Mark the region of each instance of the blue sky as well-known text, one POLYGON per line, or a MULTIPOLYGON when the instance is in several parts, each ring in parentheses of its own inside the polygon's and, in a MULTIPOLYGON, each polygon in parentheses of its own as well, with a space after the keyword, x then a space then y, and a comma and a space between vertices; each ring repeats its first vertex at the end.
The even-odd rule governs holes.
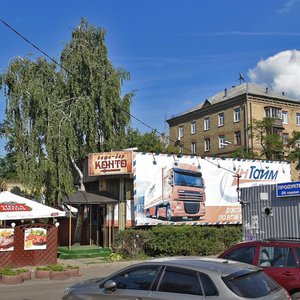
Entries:
MULTIPOLYGON (((73 0, 31 1, 11 0, 1 2, 0 18, 9 24, 52 57, 57 59, 65 43, 70 41, 72 29, 78 25, 82 16, 92 25, 106 29, 107 33, 106 41, 109 52, 109 56, 115 67, 121 67, 130 72, 131 80, 123 85, 123 92, 137 90, 132 105, 132 115, 161 132, 165 130, 165 120, 194 106, 224 89, 238 84, 239 73, 243 74, 247 81, 270 85, 273 89, 284 90, 296 99, 300 99, 300 17, 300 0, 247 1, 227 0, 113 0, 83 1, 73 0)), ((0 73, 5 71, 11 59, 31 53, 37 56, 43 56, 0 22, 0 73)), ((0 118, 4 118, 5 98, 0 93, 0 118)), ((144 132, 150 129, 133 119, 132 125, 144 132)), ((0 141, 0 155, 4 154, 3 141, 0 141)))

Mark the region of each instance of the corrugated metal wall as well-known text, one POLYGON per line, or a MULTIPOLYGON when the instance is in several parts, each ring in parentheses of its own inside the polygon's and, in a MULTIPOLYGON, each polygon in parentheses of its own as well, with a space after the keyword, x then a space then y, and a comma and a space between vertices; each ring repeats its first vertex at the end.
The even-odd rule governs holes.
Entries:
POLYGON ((288 197, 276 197, 276 185, 266 185, 264 186, 258 186, 241 189, 242 214, 243 232, 244 238, 245 240, 281 237, 300 237, 300 196, 288 197), (269 216, 266 212, 268 213, 268 208, 270 213, 269 216))

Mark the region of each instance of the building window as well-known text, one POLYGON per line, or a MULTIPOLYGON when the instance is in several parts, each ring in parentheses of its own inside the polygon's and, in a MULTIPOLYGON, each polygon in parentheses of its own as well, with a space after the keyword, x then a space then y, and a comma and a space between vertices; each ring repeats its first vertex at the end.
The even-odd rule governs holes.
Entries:
POLYGON ((240 120, 240 107, 236 108, 234 110, 234 122, 239 122, 240 120))
POLYGON ((192 142, 191 145, 191 152, 192 154, 196 154, 197 149, 196 148, 196 142, 192 142))
POLYGON ((178 137, 179 139, 183 137, 184 133, 184 129, 182 125, 181 127, 180 125, 178 133, 178 137))
POLYGON ((191 134, 195 134, 196 132, 196 122, 191 122, 191 134))
POLYGON ((282 111, 282 124, 288 124, 288 112, 286 111, 282 111))
POLYGON ((280 119, 282 118, 281 114, 281 110, 280 108, 268 107, 266 108, 265 109, 266 117, 268 117, 280 119))
POLYGON ((207 137, 204 141, 204 151, 210 151, 210 139, 208 138, 207 137))
POLYGON ((224 135, 220 135, 219 138, 219 148, 224 148, 225 144, 225 136, 224 135))
POLYGON ((184 152, 184 147, 185 146, 181 145, 179 147, 179 152, 182 153, 184 152))
POLYGON ((240 131, 236 131, 235 133, 234 131, 234 143, 237 145, 241 145, 241 132, 240 131))
POLYGON ((283 133, 282 136, 282 141, 284 145, 287 145, 288 144, 289 134, 287 133, 283 133))
POLYGON ((300 126, 300 113, 296 113, 296 122, 297 126, 300 126))
POLYGON ((211 118, 207 117, 205 118, 204 119, 204 130, 209 130, 210 128, 210 119, 211 118))
POLYGON ((218 126, 220 127, 224 126, 224 113, 219 113, 218 118, 218 126))

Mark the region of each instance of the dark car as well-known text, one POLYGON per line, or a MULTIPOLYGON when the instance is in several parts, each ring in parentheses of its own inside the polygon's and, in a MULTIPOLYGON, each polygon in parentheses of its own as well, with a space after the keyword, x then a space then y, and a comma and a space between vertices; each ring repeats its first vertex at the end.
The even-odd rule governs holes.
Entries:
POLYGON ((290 294, 292 300, 300 299, 300 239, 284 238, 286 239, 273 238, 273 239, 249 241, 239 243, 230 248, 220 255, 219 256, 220 258, 224 258, 252 264, 263 268, 263 271, 285 288, 290 294))
POLYGON ((268 299, 277 300, 290 299, 286 290, 279 285, 267 275, 258 267, 238 262, 215 258, 183 257, 179 258, 167 258, 149 261, 133 265, 113 274, 107 278, 90 280, 70 286, 65 291, 62 300, 82 300, 87 299, 91 300, 95 299, 110 300, 138 299, 157 300, 196 300, 207 299, 214 300, 255 299, 268 299))

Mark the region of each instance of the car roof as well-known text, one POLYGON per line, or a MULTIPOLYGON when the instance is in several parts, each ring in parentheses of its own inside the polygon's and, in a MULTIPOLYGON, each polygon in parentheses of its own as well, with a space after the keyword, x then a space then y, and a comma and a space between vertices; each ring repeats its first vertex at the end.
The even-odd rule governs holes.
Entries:
POLYGON ((234 274, 243 271, 246 273, 255 272, 261 270, 261 269, 255 266, 239 262, 226 259, 219 258, 199 257, 194 257, 172 257, 156 259, 146 261, 146 263, 153 264, 161 264, 167 266, 181 267, 190 269, 198 271, 205 271, 208 273, 217 273, 222 275, 220 276, 226 276, 234 274))
POLYGON ((298 247, 300 247, 300 239, 298 238, 267 238, 269 239, 264 239, 248 241, 244 241, 237 244, 235 245, 254 245, 252 246, 261 245, 277 245, 292 245, 298 247))

